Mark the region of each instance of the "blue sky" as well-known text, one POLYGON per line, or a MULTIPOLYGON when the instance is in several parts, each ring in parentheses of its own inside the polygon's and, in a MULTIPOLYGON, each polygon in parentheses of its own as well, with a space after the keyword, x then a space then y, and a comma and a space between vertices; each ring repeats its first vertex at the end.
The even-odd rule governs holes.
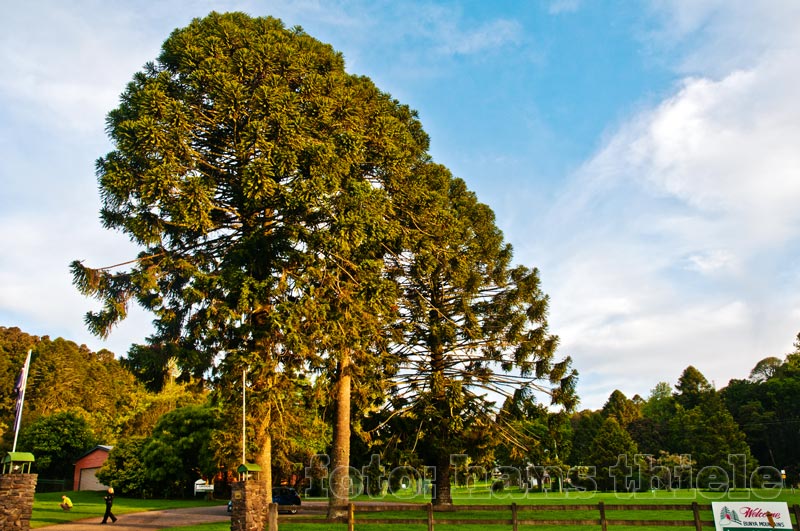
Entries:
POLYGON ((276 16, 342 51, 350 73, 369 76, 382 89, 416 110, 431 139, 431 155, 463 179, 494 211, 518 262, 539 268, 545 290, 551 297, 550 326, 580 373, 581 407, 600 408, 613 390, 646 396, 660 380, 674 384, 684 368, 693 364, 721 389, 732 378, 745 378, 759 359, 788 354, 800 326, 800 255, 800 97, 800 3, 793 0, 761 2, 721 0, 615 2, 570 0, 532 1, 167 1, 159 2, 34 0, 5 6, 0 35, 0 249, 0 326, 18 326, 31 334, 59 336, 121 354, 149 333, 149 317, 137 311, 105 341, 89 335, 82 323, 84 312, 97 306, 75 292, 66 267, 75 258, 100 266, 125 261, 135 251, 122 235, 102 230, 93 162, 112 148, 104 132, 104 119, 133 73, 155 57, 169 32, 212 10, 276 16))

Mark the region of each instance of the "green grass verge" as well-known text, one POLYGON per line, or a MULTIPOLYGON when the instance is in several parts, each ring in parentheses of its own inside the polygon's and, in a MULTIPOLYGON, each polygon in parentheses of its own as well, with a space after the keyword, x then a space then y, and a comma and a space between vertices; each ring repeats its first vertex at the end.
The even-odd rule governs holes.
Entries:
MULTIPOLYGON (((31 521, 31 528, 37 528, 89 518, 102 516, 105 512, 104 491, 76 491, 72 492, 39 493, 35 495, 31 521), (69 511, 63 511, 60 506, 61 498, 65 493, 73 501, 74 507, 69 511)), ((132 498, 116 497, 114 502, 113 511, 115 515, 137 512, 211 505, 222 505, 225 501, 206 501, 200 498, 196 499, 175 500, 149 499, 145 500, 132 498)))
MULTIPOLYGON (((707 491, 689 490, 670 492, 661 491, 630 494, 616 493, 553 493, 537 493, 507 492, 508 496, 491 496, 474 489, 470 491, 452 492, 455 505, 497 505, 497 511, 458 511, 451 513, 436 512, 434 516, 435 520, 458 519, 508 520, 512 517, 509 507, 513 502, 519 505, 597 505, 601 500, 606 506, 623 505, 689 505, 693 502, 703 505, 710 505, 712 501, 744 501, 748 500, 785 501, 790 507, 800 502, 800 492, 794 493, 790 491, 739 490, 721 494, 707 491)), ((518 518, 526 520, 596 520, 600 518, 599 510, 594 507, 590 509, 557 509, 518 510, 518 518)), ((692 520, 692 511, 659 510, 655 509, 639 510, 614 510, 606 509, 606 518, 616 520, 692 520)), ((356 524, 357 531, 424 531, 428 526, 421 524, 368 524, 356 524)), ((422 509, 418 511, 391 511, 379 513, 356 513, 357 520, 400 518, 426 518, 426 512, 422 509)), ((511 525, 497 524, 465 525, 436 523, 436 529, 444 531, 488 531, 509 529, 511 525)), ((280 531, 319 531, 323 529, 342 530, 348 529, 346 525, 325 526, 310 524, 296 524, 290 521, 280 523, 280 531)), ((592 526, 552 525, 519 525, 520 530, 533 531, 578 531, 592 526)), ((664 531, 664 526, 609 526, 610 529, 635 529, 647 531, 664 531)), ((427 499, 411 499, 405 496, 395 497, 387 496, 384 501, 427 502, 427 499)), ((714 520, 710 510, 700 510, 701 520, 714 520)), ((694 530, 694 525, 671 528, 694 530)), ((356 501, 369 499, 360 496, 356 501)), ((221 527, 207 531, 221 531, 221 527)))
MULTIPOLYGON (((166 531, 170 530, 175 531, 175 530, 179 531, 183 530, 192 531, 229 531, 231 526, 229 522, 222 522, 218 523, 208 524, 203 524, 173 528, 169 528, 162 530, 157 531, 166 531)), ((322 531, 321 529, 317 529, 313 531, 322 531)))
MULTIPOLYGON (((723 494, 694 490, 646 492, 633 494, 599 493, 527 493, 511 490, 498 494, 490 494, 487 489, 476 488, 472 489, 453 489, 454 503, 458 505, 534 505, 596 504, 601 501, 608 505, 661 504, 689 504, 694 501, 702 505, 709 504, 713 501, 743 501, 748 500, 785 501, 790 506, 800 503, 800 491, 784 490, 780 492, 739 490, 723 494)), ((102 492, 80 492, 36 493, 31 524, 32 529, 81 519, 101 516, 105 509, 102 492), (70 512, 63 512, 59 506, 62 493, 70 496, 75 506, 70 512)), ((197 499, 173 500, 150 499, 146 500, 117 497, 114 506, 115 514, 211 505, 219 505, 225 502, 197 499)), ((607 511, 607 517, 615 519, 691 519, 690 515, 668 511, 607 511)), ((595 519, 599 517, 596 510, 538 512, 520 511, 520 518, 544 518, 595 519)), ((378 501, 425 504, 429 497, 406 492, 386 495, 378 499, 360 495, 353 501, 378 501)), ((281 523, 280 528, 287 531, 345 531, 348 527, 343 524, 303 524, 287 521, 281 523)), ((358 531, 424 531, 426 525, 394 524, 358 524, 358 531)), ((382 513, 357 513, 357 519, 394 518, 425 518, 425 512, 421 507, 419 511, 394 511, 382 513)), ((438 518, 467 518, 503 519, 510 518, 510 511, 487 512, 467 511, 448 515, 437 513, 438 518)), ((493 525, 453 525, 437 524, 435 529, 445 531, 498 531, 509 526, 493 525)), ((226 531, 231 528, 228 522, 173 528, 183 531, 226 531)), ((520 526, 520 530, 555 531, 580 531, 580 526, 520 526)), ((664 527, 636 527, 644 531, 661 531, 664 527)), ((711 512, 701 513, 703 519, 712 520, 711 512)))

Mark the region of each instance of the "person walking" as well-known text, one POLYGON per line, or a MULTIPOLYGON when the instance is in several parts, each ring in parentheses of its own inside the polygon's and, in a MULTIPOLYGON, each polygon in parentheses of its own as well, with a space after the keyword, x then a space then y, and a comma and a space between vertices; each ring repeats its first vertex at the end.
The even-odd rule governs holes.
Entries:
POLYGON ((104 516, 101 524, 106 524, 109 517, 113 523, 117 521, 117 517, 112 513, 112 508, 114 496, 114 492, 113 488, 108 488, 107 494, 104 498, 106 504, 106 508, 104 516))

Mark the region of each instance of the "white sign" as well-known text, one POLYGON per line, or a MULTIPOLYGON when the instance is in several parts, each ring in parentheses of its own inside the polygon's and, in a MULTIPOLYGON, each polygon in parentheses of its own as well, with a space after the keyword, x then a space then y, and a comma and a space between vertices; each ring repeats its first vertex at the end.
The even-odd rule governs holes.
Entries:
POLYGON ((712 510, 717 531, 738 530, 749 528, 774 529, 793 529, 787 502, 744 501, 746 502, 712 502, 712 510))
POLYGON ((214 484, 206 484, 205 480, 200 479, 195 482, 194 487, 194 492, 195 496, 198 492, 213 492, 214 488, 214 484))

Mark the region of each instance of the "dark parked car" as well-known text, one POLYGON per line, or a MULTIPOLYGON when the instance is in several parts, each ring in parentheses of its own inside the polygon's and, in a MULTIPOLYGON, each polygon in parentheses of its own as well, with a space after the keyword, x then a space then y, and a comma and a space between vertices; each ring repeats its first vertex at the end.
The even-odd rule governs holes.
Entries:
POLYGON ((301 504, 301 500, 298 494, 294 488, 286 487, 274 487, 272 490, 272 501, 279 505, 279 510, 286 510, 292 514, 296 514, 301 504))
MULTIPOLYGON (((301 504, 301 500, 298 494, 294 488, 286 487, 274 487, 272 490, 272 502, 279 505, 278 509, 287 511, 292 514, 296 514, 301 504)), ((228 501, 227 512, 232 512, 232 501, 228 501)))

